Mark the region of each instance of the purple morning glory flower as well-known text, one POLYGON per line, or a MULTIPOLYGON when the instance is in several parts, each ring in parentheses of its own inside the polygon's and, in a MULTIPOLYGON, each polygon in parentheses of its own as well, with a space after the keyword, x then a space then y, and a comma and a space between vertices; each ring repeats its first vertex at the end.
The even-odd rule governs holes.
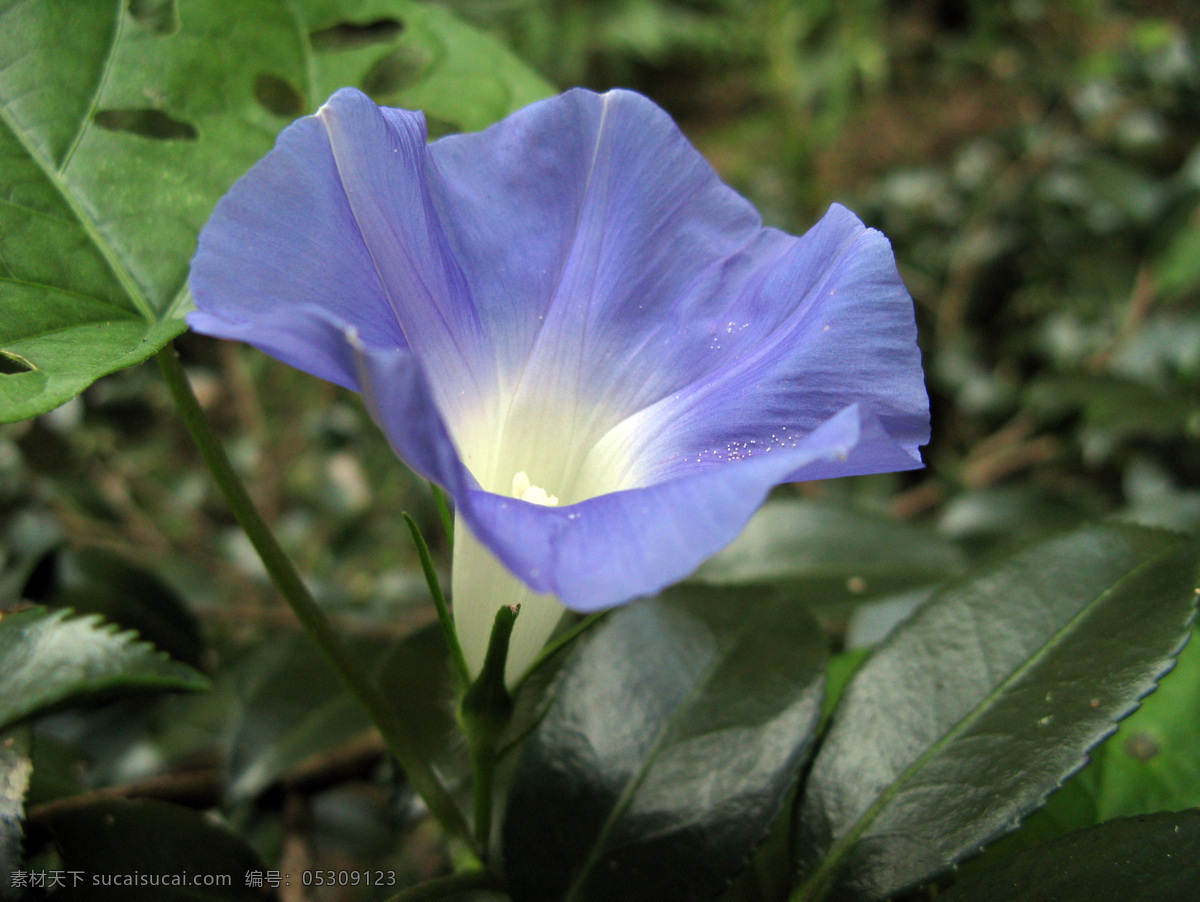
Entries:
POLYGON ((496 607, 521 603, 507 671, 511 682, 532 659, 566 607, 584 613, 662 590, 732 540, 774 485, 784 482, 916 468, 928 433, 928 411, 912 307, 885 237, 836 205, 802 238, 764 227, 752 206, 723 183, 662 110, 637 93, 574 90, 523 109, 482 133, 449 136, 427 145, 422 113, 379 107, 356 90, 345 89, 282 133, 275 148, 231 189, 201 234, 190 282, 197 308, 188 321, 199 332, 248 342, 292 365, 358 392, 402 459, 455 498, 458 526, 452 573, 454 614, 469 665, 479 671, 496 607))

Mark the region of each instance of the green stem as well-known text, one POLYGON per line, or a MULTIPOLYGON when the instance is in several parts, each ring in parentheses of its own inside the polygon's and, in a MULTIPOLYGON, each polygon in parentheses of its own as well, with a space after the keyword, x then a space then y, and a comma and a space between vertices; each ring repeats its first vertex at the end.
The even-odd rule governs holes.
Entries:
POLYGON ((460 718, 469 742, 474 776, 474 819, 476 843, 486 857, 490 840, 495 769, 500 735, 511 718, 514 704, 505 684, 505 669, 512 630, 519 608, 502 605, 497 612, 480 676, 467 690, 460 704, 460 718))
POLYGON ((451 665, 458 679, 461 690, 465 690, 471 683, 469 669, 454 624, 452 615, 441 589, 428 547, 414 519, 406 512, 402 512, 402 516, 409 529, 418 552, 419 559, 439 618, 450 657, 451 665))
POLYGON ((341 641, 258 511, 232 466, 193 392, 173 347, 168 346, 157 353, 156 358, 176 405, 212 476, 224 495, 234 515, 250 540, 272 580, 297 617, 375 724, 413 786, 448 833, 473 844, 465 819, 447 790, 419 752, 416 742, 353 652, 341 641))
POLYGON ((429 880, 405 889, 388 899, 387 902, 426 902, 455 896, 465 892, 485 890, 504 891, 504 884, 497 876, 488 871, 468 871, 429 880))

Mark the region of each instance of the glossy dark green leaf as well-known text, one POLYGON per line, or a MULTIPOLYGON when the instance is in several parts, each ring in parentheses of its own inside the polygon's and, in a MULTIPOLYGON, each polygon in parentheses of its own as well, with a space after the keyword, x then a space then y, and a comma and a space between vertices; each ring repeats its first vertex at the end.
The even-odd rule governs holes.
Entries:
POLYGON ((802 588, 804 601, 809 604, 859 601, 938 581, 963 569, 964 558, 958 548, 928 532, 883 516, 864 513, 841 505, 797 500, 783 500, 764 505, 730 546, 704 564, 694 578, 712 584, 786 585, 802 588))
POLYGON ((516 900, 656 900, 713 898, 744 866, 776 816, 808 745, 819 712, 826 650, 818 628, 802 607, 761 591, 683 587, 658 598, 636 602, 601 622, 565 666, 553 704, 529 738, 519 759, 505 819, 503 840, 510 888, 516 900))
MULTIPOLYGON (((517 747, 542 719, 553 700, 563 668, 570 659, 576 646, 585 642, 587 636, 603 621, 596 621, 587 626, 583 631, 555 649, 524 676, 516 690, 513 700, 513 712, 498 741, 499 755, 504 756, 517 747)), ((579 624, 577 620, 569 629, 579 624)))
POLYGON ((790 794, 781 811, 770 828, 766 838, 755 851, 749 863, 724 891, 716 898, 715 902, 778 902, 787 898, 788 891, 792 884, 792 862, 790 849, 791 807, 792 796, 790 794))
POLYGON ((81 878, 77 883, 70 875, 53 898, 72 900, 128 900, 132 902, 197 902, 263 899, 261 890, 247 886, 247 874, 265 869, 257 854, 229 829, 198 812, 156 799, 108 801, 58 812, 50 820, 50 830, 64 870, 80 872, 81 878))
POLYGON ((1113 820, 1088 829, 1071 833, 1049 844, 1031 849, 995 868, 957 886, 939 898, 945 902, 1171 902, 1195 899, 1200 881, 1200 809, 1173 813, 1161 813, 1113 820))
POLYGON ((1063 786, 1051 795, 1044 806, 1031 813, 1016 830, 991 843, 979 856, 968 859, 955 869, 956 878, 965 880, 1023 853, 1027 850, 1048 843, 1074 831, 1093 827, 1102 821, 1097 812, 1097 798, 1100 768, 1099 764, 1105 757, 1107 745, 1103 743, 1090 753, 1088 764, 1064 782, 1063 786))
POLYGON ((328 0, 294 4, 259 0, 180 0, 174 3, 64 3, 0 0, 0 189, 6 201, 0 208, 0 422, 15 421, 54 408, 103 375, 147 358, 185 328, 182 318, 190 303, 185 281, 197 234, 222 193, 271 147, 274 137, 290 120, 317 107, 331 92, 345 85, 367 86, 384 57, 400 60, 374 81, 380 101, 425 108, 434 119, 457 127, 478 128, 549 92, 549 88, 495 41, 440 9, 407 0, 328 0), (351 50, 314 44, 314 32, 387 18, 400 22, 391 42, 351 50))
POLYGON ((1057 537, 975 570, 942 590, 869 657, 846 690, 806 784, 799 809, 795 844, 801 887, 793 898, 881 899, 934 876, 1013 828, 1086 760, 1086 752, 1113 730, 1170 667, 1187 635, 1194 608, 1199 548, 1173 534, 1114 524, 1088 528, 1057 537))
POLYGON ((1105 505, 1086 490, 1068 493, 1048 489, 1034 482, 1016 482, 1011 484, 961 492, 943 507, 939 521, 939 530, 975 552, 1013 550, 1037 539, 1086 524, 1105 513, 1105 505))
POLYGON ((74 703, 102 696, 173 689, 197 690, 207 688, 208 680, 192 668, 173 660, 132 633, 119 631, 96 616, 72 617, 70 611, 35 608, 0 616, 0 729, 65 703, 74 703))
POLYGON ((1101 768, 1098 804, 1100 816, 1106 818, 1136 815, 1158 811, 1200 807, 1200 638, 1200 631, 1194 631, 1192 639, 1179 658, 1178 665, 1140 709, 1122 723, 1117 733, 1107 742, 1101 768))

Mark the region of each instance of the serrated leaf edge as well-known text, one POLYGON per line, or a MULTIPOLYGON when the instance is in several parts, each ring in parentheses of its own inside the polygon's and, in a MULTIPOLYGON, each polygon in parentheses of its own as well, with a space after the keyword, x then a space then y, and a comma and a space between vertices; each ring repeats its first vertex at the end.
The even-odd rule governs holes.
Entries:
MULTIPOLYGON (((84 625, 110 640, 115 640, 123 649, 140 650, 149 659, 191 671, 192 675, 185 677, 182 671, 178 676, 161 676, 159 684, 164 689, 202 690, 212 687, 208 677, 188 665, 176 660, 140 635, 136 630, 122 630, 119 625, 107 620, 98 613, 78 614, 70 607, 54 609, 39 605, 21 611, 0 616, 0 622, 31 613, 43 615, 30 623, 38 625, 63 625, 67 623, 84 625)), ((0 724, 0 729, 6 730, 39 716, 43 712, 69 702, 72 698, 85 697, 93 691, 139 685, 139 680, 126 681, 119 673, 103 680, 107 685, 95 689, 70 694, 47 705, 33 708, 9 722, 0 724)))
MULTIPOLYGON (((844 837, 832 846, 819 865, 791 897, 792 902, 816 898, 826 889, 826 881, 833 878, 845 853, 849 851, 887 805, 904 787, 910 777, 921 770, 927 762, 971 726, 987 710, 989 703, 1036 665, 1071 632, 1076 623, 1128 580, 1135 578, 1142 570, 1158 563, 1163 559, 1184 549, 1178 544, 1138 564, 1084 606, 1033 655, 1018 667, 939 739, 909 765, 879 796, 844 837), (818 896, 799 894, 807 889, 818 892, 818 896)), ((1046 799, 1068 779, 1088 763, 1090 752, 1115 732, 1120 722, 1139 708, 1143 699, 1156 689, 1159 682, 1174 668, 1176 659, 1191 638, 1190 629, 1197 616, 1197 599, 1200 595, 1200 589, 1194 589, 1191 613, 1181 627, 1187 630, 1175 648, 1164 658, 1162 667, 1143 693, 1131 701, 1128 707, 1111 721, 1108 729, 1083 751, 1077 766, 1066 772, 1055 786, 1047 790, 1029 810, 1008 829, 1015 829, 1024 818, 1045 804, 1046 799)), ((1182 540, 1182 536, 1169 530, 1146 528, 1144 532, 1152 532, 1182 540)), ((1007 830, 984 839, 984 846, 1007 830)), ((962 860, 969 853, 964 853, 955 860, 962 860)), ((925 879, 930 879, 937 874, 929 874, 925 879)))

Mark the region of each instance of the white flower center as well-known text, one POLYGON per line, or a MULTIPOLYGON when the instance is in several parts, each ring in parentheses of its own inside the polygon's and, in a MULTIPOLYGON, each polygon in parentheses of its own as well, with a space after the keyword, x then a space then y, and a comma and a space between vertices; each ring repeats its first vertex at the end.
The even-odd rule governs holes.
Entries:
MULTIPOLYGON (((638 472, 630 456, 629 427, 613 429, 620 418, 601 403, 578 397, 574 380, 535 370, 524 385, 513 384, 476 398, 469 409, 446 402, 446 409, 456 411, 448 423, 462 460, 484 491, 542 506, 568 507, 601 495, 637 485, 638 472), (560 389, 559 384, 570 381, 570 391, 560 389)), ((566 609, 552 593, 537 593, 515 575, 473 534, 462 516, 457 518, 451 580, 455 623, 471 674, 477 676, 482 667, 497 608, 503 605, 521 605, 513 632, 505 676, 511 687, 538 654, 566 609)))
POLYGON ((520 471, 513 477, 512 486, 512 495, 521 500, 531 503, 546 506, 556 506, 560 503, 558 497, 547 493, 543 488, 533 485, 529 477, 525 471, 520 471))

